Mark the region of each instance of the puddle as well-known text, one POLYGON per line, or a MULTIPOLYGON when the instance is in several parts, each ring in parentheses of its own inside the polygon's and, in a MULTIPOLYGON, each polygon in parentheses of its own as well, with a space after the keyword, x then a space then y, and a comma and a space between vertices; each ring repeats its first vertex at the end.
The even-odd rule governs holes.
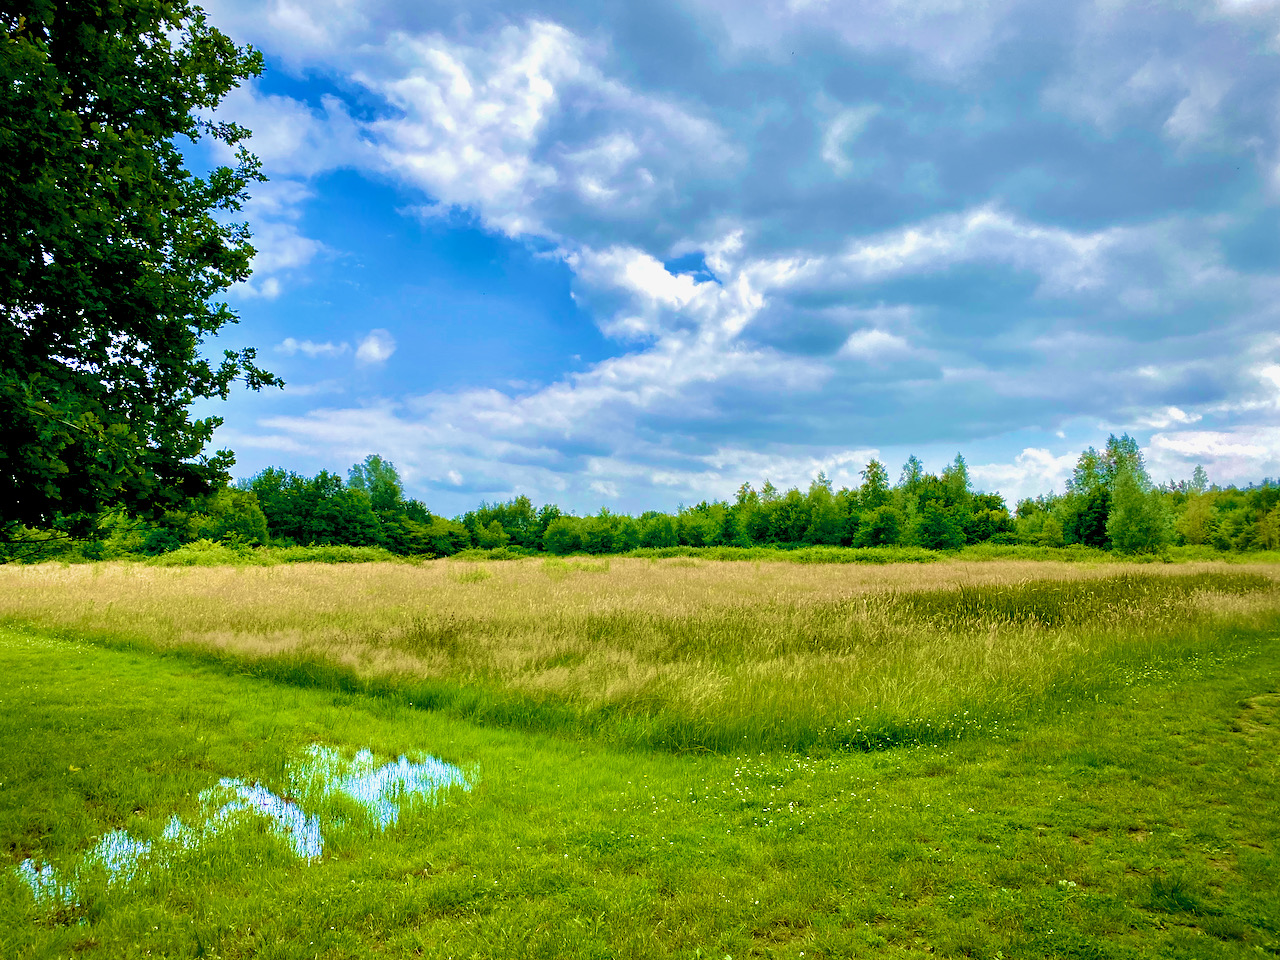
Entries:
POLYGON ((259 784, 226 777, 199 795, 206 812, 202 823, 192 826, 173 816, 156 843, 132 838, 126 831, 116 830, 103 836, 95 847, 83 856, 69 879, 64 879, 49 865, 38 866, 30 858, 15 868, 20 879, 30 888, 38 906, 74 905, 79 878, 99 870, 105 871, 109 884, 127 883, 142 869, 162 866, 169 856, 194 849, 248 815, 268 819, 273 832, 289 845, 296 857, 310 862, 321 858, 325 847, 321 814, 306 812, 322 807, 325 800, 335 796, 347 797, 368 815, 368 828, 383 831, 397 823, 404 805, 413 802, 435 804, 444 790, 454 786, 470 789, 475 780, 457 767, 430 756, 416 763, 403 756, 392 762, 378 762, 370 751, 362 750, 349 760, 330 747, 312 744, 303 757, 286 767, 287 799, 259 784))
POLYGON ((321 796, 344 795, 363 807, 383 830, 397 822, 403 800, 412 797, 432 799, 441 791, 454 785, 469 788, 470 782, 460 769, 433 757, 414 764, 402 756, 394 762, 378 765, 370 751, 362 750, 350 761, 345 760, 333 749, 313 744, 308 750, 307 757, 295 770, 298 792, 305 795, 318 791, 321 796))
MULTIPOLYGON (((232 793, 235 798, 221 807, 212 818, 215 823, 220 824, 231 820, 236 813, 248 811, 264 816, 273 822, 274 831, 289 843, 299 858, 316 859, 323 853, 323 839, 318 816, 308 817, 298 804, 278 796, 258 784, 250 785, 235 779, 224 778, 219 783, 219 787, 232 793)), ((184 826, 176 819, 169 824, 180 834, 184 826)), ((200 796, 207 804, 211 791, 207 791, 200 796)), ((196 831, 190 831, 192 837, 196 831)))

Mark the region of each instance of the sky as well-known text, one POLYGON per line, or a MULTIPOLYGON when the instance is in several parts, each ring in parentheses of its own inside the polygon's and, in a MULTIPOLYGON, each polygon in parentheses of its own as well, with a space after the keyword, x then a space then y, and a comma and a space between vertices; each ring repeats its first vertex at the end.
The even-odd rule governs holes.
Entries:
MULTIPOLYGON (((660 510, 733 495, 742 483, 806 486, 819 471, 850 487, 873 456, 896 473, 911 453, 936 471, 962 452, 977 488, 1016 499, 1061 488, 1081 450, 1126 431, 1140 441, 1155 480, 1188 478, 1198 462, 1221 485, 1280 476, 1280 0, 1157 3, 996 0, 653 0, 649 2, 205 0, 211 23, 265 54, 265 74, 228 95, 218 115, 249 127, 266 176, 244 210, 257 248, 253 277, 225 295, 241 319, 210 347, 252 345, 287 387, 199 405, 197 413, 224 417, 214 443, 236 451, 238 477, 275 465, 302 472, 341 471, 374 452, 396 463, 409 493, 446 516, 521 494, 579 512, 660 510)), ((195 163, 229 159, 206 141, 195 163)))

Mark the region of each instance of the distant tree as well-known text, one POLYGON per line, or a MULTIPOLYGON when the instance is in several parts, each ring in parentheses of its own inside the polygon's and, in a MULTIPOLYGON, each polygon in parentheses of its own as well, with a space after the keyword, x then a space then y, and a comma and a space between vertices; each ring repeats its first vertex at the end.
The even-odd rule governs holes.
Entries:
POLYGON ((973 494, 971 481, 966 461, 961 454, 957 453, 954 462, 944 469, 941 479, 947 489, 947 503, 961 514, 966 513, 971 509, 973 494))
POLYGON ((855 545, 861 547, 884 546, 897 544, 901 538, 904 525, 904 518, 900 510, 890 504, 885 504, 863 515, 855 545))
POLYGON ((1257 521, 1255 529, 1255 544, 1259 549, 1270 550, 1280 549, 1280 506, 1276 506, 1257 521))
POLYGON ((613 534, 613 548, 615 552, 626 552, 635 549, 641 545, 641 529, 639 523, 630 516, 622 516, 617 519, 613 534))
POLYGON ((1186 544, 1197 545, 1208 544, 1212 541, 1216 528, 1216 510, 1211 495, 1202 494, 1190 496, 1181 516, 1176 523, 1176 531, 1186 544))
POLYGON ((790 544, 802 543, 809 525, 809 502, 796 488, 792 488, 773 505, 770 520, 770 539, 775 542, 790 544))
POLYGON ((464 515, 463 522, 477 537, 480 529, 495 521, 501 524, 513 544, 523 547, 537 549, 541 544, 541 538, 545 528, 540 525, 538 516, 528 496, 520 495, 504 503, 482 503, 474 510, 464 515))
POLYGON ((195 510, 191 513, 188 527, 190 539, 205 539, 219 541, 228 541, 250 545, 264 545, 268 539, 268 531, 266 519, 255 495, 250 491, 233 488, 221 488, 194 503, 195 510))
POLYGON ((669 515, 656 512, 646 512, 640 519, 640 546, 647 548, 658 548, 676 546, 679 542, 679 537, 675 521, 669 515))
POLYGON ((1111 507, 1113 479, 1113 470, 1108 458, 1090 446, 1081 455, 1067 484, 1067 494, 1059 501, 1055 512, 1062 526, 1066 542, 1106 548, 1111 545, 1107 530, 1107 522, 1111 507))
POLYGON ((919 545, 927 549, 938 550, 960 549, 965 543, 964 530, 957 516, 940 502, 933 501, 926 504, 922 510, 916 530, 916 539, 919 545))
POLYGON ((441 517, 433 517, 425 526, 425 533, 430 553, 436 556, 450 556, 471 546, 470 532, 461 523, 441 517))
POLYGON ((477 546, 483 549, 493 549, 505 546, 511 538, 505 531, 501 523, 495 519, 491 521, 486 525, 477 529, 474 536, 477 546))
POLYGON ((1112 494, 1108 486, 1098 485, 1083 494, 1070 494, 1063 499, 1061 508, 1063 529, 1068 542, 1103 548, 1111 546, 1108 525, 1108 520, 1111 510, 1112 494))
POLYGON ((898 486, 909 494, 915 494, 925 475, 923 464, 914 454, 909 456, 901 471, 898 486))
POLYGON ((1189 486, 1190 491, 1197 494, 1202 494, 1208 491, 1209 487, 1209 481, 1207 473, 1202 465, 1197 464, 1193 473, 1189 486))
POLYGON ((724 510, 714 510, 710 504, 703 502, 696 507, 682 509, 676 517, 678 541, 681 545, 698 547, 712 545, 717 542, 723 529, 724 510))
POLYGON ((339 487, 331 494, 318 502, 312 522, 312 535, 308 541, 320 544, 363 546, 380 546, 382 539, 382 526, 378 517, 373 510, 369 496, 364 491, 339 487))
POLYGON ((1040 545, 1057 548, 1064 546, 1064 533, 1062 525, 1056 517, 1047 516, 1035 541, 1040 545))
POLYGON ((431 535, 430 526, 432 519, 429 515, 421 519, 406 513, 381 519, 382 533, 382 545, 392 552, 401 555, 433 555, 438 552, 431 535))
POLYGON ((888 502, 890 497, 890 487, 889 478, 886 468, 880 461, 872 459, 861 472, 863 481, 859 489, 859 498, 863 510, 871 511, 888 502))
POLYGON ((404 494, 402 481, 393 463, 371 453, 363 462, 352 466, 348 472, 348 487, 367 493, 372 509, 381 516, 389 516, 402 512, 404 508, 404 494))
POLYGON ((562 515, 559 507, 554 504, 546 504, 538 510, 535 528, 536 538, 534 542, 524 544, 530 546, 543 547, 543 539, 551 523, 562 515))
POLYGON ((606 510, 602 510, 600 516, 584 518, 578 522, 578 532, 581 549, 592 554, 605 554, 613 551, 613 530, 612 515, 606 510))
POLYGON ((863 510, 859 491, 843 488, 836 493, 836 507, 841 523, 842 528, 839 542, 843 545, 849 546, 855 541, 863 510))
POLYGON ((294 472, 274 467, 268 467, 248 481, 247 486, 256 496, 267 521, 269 533, 272 538, 303 544, 311 542, 315 535, 314 523, 316 509, 320 500, 335 488, 332 482, 338 478, 325 474, 312 480, 294 472))
POLYGON ((995 494, 977 494, 972 497, 972 512, 962 519, 967 542, 972 543, 989 541, 998 536, 1011 533, 1014 529, 1013 521, 1009 514, 1002 497, 995 494))
POLYGON ((1151 486, 1149 479, 1141 469, 1140 461, 1123 460, 1118 463, 1113 479, 1112 505, 1107 524, 1107 533, 1114 548, 1124 553, 1156 553, 1167 547, 1171 539, 1172 529, 1171 519, 1161 494, 1151 486))
POLYGON ((1139 445, 1135 439, 1127 434, 1123 434, 1119 439, 1112 434, 1108 439, 1101 461, 1101 467, 1105 484, 1109 489, 1113 489, 1120 471, 1126 468, 1132 471, 1135 475, 1146 479, 1146 483, 1150 487, 1150 480, 1146 476, 1145 466, 1139 445))
POLYGON ((830 481, 826 481, 825 475, 820 474, 811 485, 807 497, 808 505, 808 524, 804 534, 804 542, 811 544, 832 545, 839 545, 844 537, 846 528, 846 517, 832 492, 830 481))
POLYGON ((551 521, 543 538, 544 549, 548 552, 562 555, 574 552, 582 548, 581 537, 579 531, 579 523, 576 518, 561 516, 551 521))
POLYGON ((1068 494, 1086 494, 1096 488, 1108 486, 1103 458, 1094 447, 1090 446, 1080 456, 1067 483, 1068 494))

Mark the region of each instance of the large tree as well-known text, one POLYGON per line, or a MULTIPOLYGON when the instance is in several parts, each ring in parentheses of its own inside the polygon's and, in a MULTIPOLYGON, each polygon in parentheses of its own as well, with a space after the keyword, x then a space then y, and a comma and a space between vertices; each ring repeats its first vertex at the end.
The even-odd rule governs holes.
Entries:
POLYGON ((228 451, 204 454, 219 419, 191 419, 190 406, 197 398, 224 397, 237 378, 254 388, 279 382, 256 365, 254 350, 226 351, 215 361, 202 354, 201 345, 236 315, 215 297, 248 275, 252 250, 246 225, 234 221, 250 183, 260 178, 258 162, 242 145, 247 130, 209 117, 230 89, 262 69, 259 53, 236 44, 208 24, 202 11, 185 0, 16 0, 0 7, 0 362, 0 540, 11 537, 22 524, 83 535, 105 509, 121 507, 134 514, 156 513, 224 481, 233 458, 228 451), (200 177, 187 168, 183 151, 202 137, 236 148, 236 161, 200 177))

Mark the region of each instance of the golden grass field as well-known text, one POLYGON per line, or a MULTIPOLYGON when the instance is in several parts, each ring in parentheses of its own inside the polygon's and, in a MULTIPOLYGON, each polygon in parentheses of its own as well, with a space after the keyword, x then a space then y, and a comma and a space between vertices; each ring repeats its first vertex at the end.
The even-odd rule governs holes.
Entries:
POLYGON ((365 677, 439 680, 592 710, 673 717, 731 727, 797 723, 825 731, 874 717, 944 722, 979 704, 997 712, 1026 702, 1084 669, 1102 652, 1140 651, 1185 635, 1197 624, 1260 616, 1280 610, 1280 567, 1251 566, 1248 575, 1224 564, 1134 565, 1025 561, 869 566, 628 559, 574 560, 534 559, 493 563, 355 564, 171 568, 134 564, 0 566, 0 618, 76 634, 139 641, 152 648, 224 651, 245 658, 293 658, 339 665, 365 677))

